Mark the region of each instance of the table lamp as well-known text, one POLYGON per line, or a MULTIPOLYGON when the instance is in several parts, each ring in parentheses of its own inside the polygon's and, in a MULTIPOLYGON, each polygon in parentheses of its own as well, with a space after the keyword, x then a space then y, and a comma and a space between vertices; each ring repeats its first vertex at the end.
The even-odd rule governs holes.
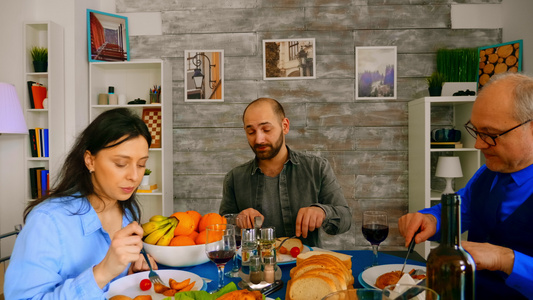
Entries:
POLYGON ((28 134, 28 130, 20 103, 14 86, 10 84, 6 83, 0 83, 0 134, 6 133, 7 134, 28 134))
POLYGON ((448 194, 455 193, 452 187, 452 182, 453 178, 458 178, 463 177, 463 175, 459 157, 455 156, 440 156, 437 163, 436 171, 435 176, 437 177, 441 177, 446 179, 446 187, 442 194, 448 194))

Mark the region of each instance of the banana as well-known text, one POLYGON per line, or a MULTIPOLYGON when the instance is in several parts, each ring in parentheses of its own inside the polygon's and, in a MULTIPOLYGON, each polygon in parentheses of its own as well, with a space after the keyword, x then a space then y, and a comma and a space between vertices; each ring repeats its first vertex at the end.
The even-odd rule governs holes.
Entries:
POLYGON ((177 225, 173 225, 157 242, 156 245, 164 246, 168 246, 173 238, 174 237, 174 233, 176 226, 177 225))
POLYGON ((154 222, 162 221, 167 219, 169 218, 161 215, 156 215, 152 216, 149 220, 149 221, 154 222))
POLYGON ((142 224, 143 232, 144 230, 143 237, 147 236, 152 233, 161 229, 170 224, 171 224, 171 220, 167 218, 167 219, 160 221, 153 221, 142 224))
POLYGON ((154 245, 173 227, 172 224, 169 224, 164 227, 160 229, 154 231, 148 235, 144 238, 144 242, 154 245))

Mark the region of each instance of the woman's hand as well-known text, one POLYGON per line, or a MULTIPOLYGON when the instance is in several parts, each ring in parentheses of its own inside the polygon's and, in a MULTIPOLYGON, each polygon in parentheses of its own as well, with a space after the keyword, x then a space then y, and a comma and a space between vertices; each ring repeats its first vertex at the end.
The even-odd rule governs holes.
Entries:
MULTIPOLYGON (((143 255, 140 255, 138 260, 132 263, 129 268, 128 275, 139 272, 144 271, 146 271, 150 269, 143 255)), ((147 253, 147 255, 153 270, 157 270, 158 268, 157 264, 154 259, 151 255, 147 253)))
POLYGON ((140 256, 140 252, 142 248, 142 241, 143 229, 137 222, 133 222, 115 233, 108 251, 103 260, 93 268, 94 278, 101 289, 114 278, 124 271, 130 263, 138 261, 140 256))

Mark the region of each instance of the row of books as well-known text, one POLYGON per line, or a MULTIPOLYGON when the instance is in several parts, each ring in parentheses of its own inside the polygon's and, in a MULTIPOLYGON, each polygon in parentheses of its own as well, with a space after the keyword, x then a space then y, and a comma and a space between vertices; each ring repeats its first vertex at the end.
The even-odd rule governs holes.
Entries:
POLYGON ((45 128, 36 128, 32 129, 29 129, 29 134, 31 154, 32 157, 49 157, 49 129, 45 128))
POLYGON ((47 98, 47 88, 43 85, 40 83, 33 81, 27 81, 28 91, 30 106, 33 109, 42 109, 44 108, 43 103, 44 99, 47 98))
POLYGON ((49 190, 49 171, 43 167, 35 167, 29 169, 30 183, 31 195, 32 199, 39 198, 48 194, 49 190))

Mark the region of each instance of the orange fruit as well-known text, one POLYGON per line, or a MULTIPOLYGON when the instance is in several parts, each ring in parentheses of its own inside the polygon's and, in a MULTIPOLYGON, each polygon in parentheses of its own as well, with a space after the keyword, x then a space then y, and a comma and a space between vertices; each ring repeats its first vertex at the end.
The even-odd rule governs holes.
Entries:
POLYGON ((185 212, 177 212, 171 215, 171 216, 175 217, 180 221, 175 229, 174 234, 175 236, 182 235, 188 235, 192 233, 195 229, 195 224, 194 219, 190 215, 185 212))
POLYGON ((225 224, 227 223, 224 217, 217 213, 208 213, 201 217, 198 228, 199 232, 203 231, 205 230, 207 226, 215 224, 225 224))
POLYGON ((187 235, 189 237, 194 240, 196 240, 196 237, 200 234, 196 231, 193 231, 191 234, 187 235))
POLYGON ((196 245, 195 241, 189 237, 188 236, 180 235, 179 236, 175 236, 170 242, 169 246, 183 246, 196 245))
POLYGON ((201 217, 202 217, 200 213, 196 211, 190 210, 185 212, 193 217, 195 224, 195 230, 198 231, 198 227, 201 217))
MULTIPOLYGON (((206 244, 207 234, 206 230, 202 230, 204 231, 199 232, 198 236, 196 237, 195 241, 197 245, 202 244, 206 244)), ((217 240, 217 238, 216 236, 209 235, 209 243, 211 243, 217 240)), ((220 238, 220 237, 218 238, 219 240, 220 238)))

